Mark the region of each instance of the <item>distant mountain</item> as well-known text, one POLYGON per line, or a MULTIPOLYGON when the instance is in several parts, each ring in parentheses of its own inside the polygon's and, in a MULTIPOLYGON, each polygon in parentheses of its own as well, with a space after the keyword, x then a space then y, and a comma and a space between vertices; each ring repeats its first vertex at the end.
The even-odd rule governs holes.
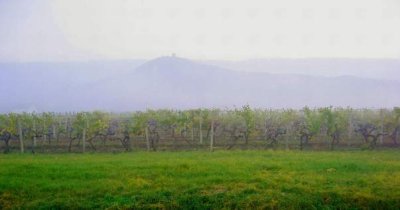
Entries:
POLYGON ((255 59, 240 61, 227 61, 217 60, 201 61, 204 63, 240 71, 277 73, 282 74, 298 74, 318 76, 327 76, 331 77, 347 75, 368 78, 392 80, 400 81, 400 59, 370 59, 340 58, 309 58, 299 59, 277 58, 271 59, 255 59))
POLYGON ((129 111, 150 108, 231 107, 248 104, 254 107, 273 108, 299 108, 305 106, 317 107, 324 106, 381 107, 391 107, 400 105, 400 82, 394 81, 362 78, 351 76, 327 77, 290 74, 275 74, 233 71, 229 69, 176 57, 162 57, 142 63, 132 63, 131 68, 124 65, 119 69, 117 64, 113 64, 114 68, 106 68, 101 64, 97 67, 90 67, 77 70, 68 70, 73 68, 62 67, 43 68, 39 71, 18 68, 4 70, 0 64, 0 89, 1 93, 0 112, 27 110, 48 111, 70 111, 98 109, 112 111, 129 111))
POLYGON ((71 110, 80 108, 79 102, 72 102, 70 95, 74 96, 80 93, 80 89, 98 81, 104 80, 116 74, 125 74, 146 61, 143 60, 118 60, 114 61, 99 61, 77 62, 41 62, 19 63, 0 63, 0 112, 35 110, 47 111, 45 110, 58 111, 71 110))

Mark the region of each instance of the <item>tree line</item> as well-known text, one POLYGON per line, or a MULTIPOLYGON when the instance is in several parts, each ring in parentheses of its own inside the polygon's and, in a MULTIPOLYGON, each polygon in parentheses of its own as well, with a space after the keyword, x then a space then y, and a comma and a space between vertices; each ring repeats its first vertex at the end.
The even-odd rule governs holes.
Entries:
POLYGON ((179 149, 179 147, 187 149, 228 149, 237 148, 308 149, 343 149, 350 148, 373 149, 386 146, 397 147, 400 133, 400 108, 396 107, 392 109, 359 109, 326 107, 322 108, 284 109, 254 109, 247 105, 240 108, 230 109, 154 110, 140 111, 128 113, 111 113, 99 111, 70 113, 9 113, 0 115, 0 139, 3 143, 2 148, 5 153, 14 151, 27 152, 69 152, 106 151, 110 148, 127 151, 143 149, 150 150, 179 149))

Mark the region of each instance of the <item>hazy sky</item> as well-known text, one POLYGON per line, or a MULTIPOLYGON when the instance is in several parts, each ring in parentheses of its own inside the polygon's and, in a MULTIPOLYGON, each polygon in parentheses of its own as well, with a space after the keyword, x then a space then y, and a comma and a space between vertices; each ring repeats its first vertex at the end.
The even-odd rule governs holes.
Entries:
POLYGON ((179 56, 198 59, 238 59, 282 57, 300 58, 310 57, 400 58, 400 0, 302 0, 284 1, 268 0, 204 0, 200 1, 188 0, 26 0, 0 0, 0 61, 63 61, 68 60, 150 58, 175 53, 179 56))

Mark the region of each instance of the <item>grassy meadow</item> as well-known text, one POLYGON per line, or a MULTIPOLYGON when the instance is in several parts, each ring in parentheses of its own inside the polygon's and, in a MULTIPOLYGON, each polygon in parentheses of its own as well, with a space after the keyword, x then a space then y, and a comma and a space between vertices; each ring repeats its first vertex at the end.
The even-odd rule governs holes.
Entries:
POLYGON ((395 150, 390 151, 343 151, 327 152, 305 151, 217 151, 213 152, 199 151, 175 152, 137 152, 110 154, 95 153, 91 154, 16 154, 0 155, 0 209, 99 209, 229 209, 400 209, 400 152, 395 150))

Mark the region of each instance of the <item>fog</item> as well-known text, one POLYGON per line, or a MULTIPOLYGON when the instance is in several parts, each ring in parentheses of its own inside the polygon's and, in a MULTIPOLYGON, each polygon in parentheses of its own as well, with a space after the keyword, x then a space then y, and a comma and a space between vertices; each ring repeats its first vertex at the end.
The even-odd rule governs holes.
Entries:
MULTIPOLYGON (((205 108, 231 108, 248 104, 253 107, 266 108, 300 108, 306 106, 316 107, 333 106, 361 108, 390 108, 400 104, 400 83, 393 74, 393 80, 388 80, 364 77, 346 76, 321 76, 301 74, 254 72, 236 71, 226 67, 211 65, 207 62, 201 62, 173 56, 165 56, 146 61, 140 60, 104 62, 48 63, 1 64, 0 90, 4 99, 0 103, 0 112, 37 111, 61 111, 101 110, 117 112, 150 109, 168 108, 172 109, 205 108)), ((316 61, 314 66, 310 60, 309 66, 316 68, 320 66, 320 62, 316 61)), ((385 66, 386 62, 382 60, 380 65, 385 66)), ((354 65, 347 66, 343 65, 354 69, 354 65)))
POLYGON ((255 107, 270 108, 296 108, 307 106, 391 107, 399 105, 400 72, 400 2, 392 0, 319 1, 315 0, 295 1, 210 1, 186 1, 180 0, 164 1, 150 0, 116 1, 96 0, 48 0, 38 1, 17 0, 13 1, 0 1, 0 112, 23 111, 72 111, 100 109, 110 111, 127 111, 157 108, 233 107, 248 104, 255 107))
POLYGON ((396 0, 344 0, 330 1, 308 0, 301 1, 287 0, 280 1, 266 0, 241 1, 229 0, 214 1, 210 0, 199 1, 177 0, 164 1, 156 0, 117 0, 113 1, 103 0, 44 0, 40 1, 20 0, 0 1, 0 61, 63 61, 115 59, 149 59, 173 53, 186 58, 212 60, 242 60, 264 58, 400 58, 400 3, 396 0))

